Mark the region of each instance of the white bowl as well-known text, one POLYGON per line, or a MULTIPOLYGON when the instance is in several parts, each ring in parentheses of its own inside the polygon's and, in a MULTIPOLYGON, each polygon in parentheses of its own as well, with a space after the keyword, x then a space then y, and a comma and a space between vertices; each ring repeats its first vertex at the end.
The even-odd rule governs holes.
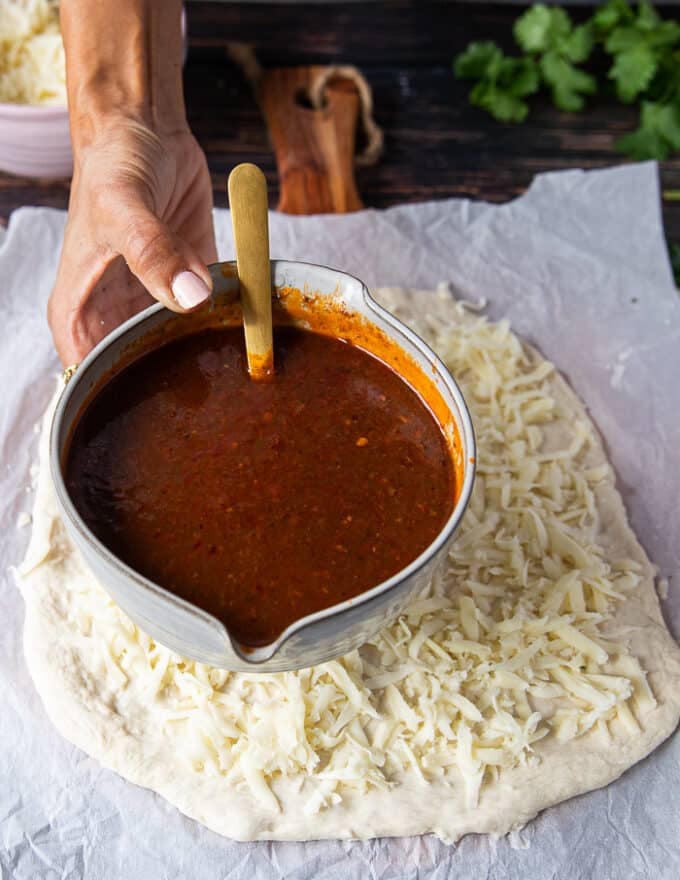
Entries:
POLYGON ((0 103, 0 170, 21 176, 43 178, 66 178, 72 174, 73 164, 67 107, 58 106, 41 106, 0 103))

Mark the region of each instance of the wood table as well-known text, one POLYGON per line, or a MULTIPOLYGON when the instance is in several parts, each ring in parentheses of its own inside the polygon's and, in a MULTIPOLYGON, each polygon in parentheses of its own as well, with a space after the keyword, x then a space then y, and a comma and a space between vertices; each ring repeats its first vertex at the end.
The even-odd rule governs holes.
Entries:
MULTIPOLYGON (((233 165, 246 159, 260 164, 268 176, 272 206, 279 197, 274 159, 262 117, 243 74, 228 58, 224 47, 227 40, 251 43, 264 67, 320 63, 351 63, 360 67, 373 87, 377 120, 385 131, 385 154, 379 165, 357 171, 358 188, 367 206, 383 207, 402 202, 457 196, 501 202, 523 193, 536 173, 566 168, 597 168, 626 161, 614 149, 615 138, 635 126, 636 111, 606 98, 593 99, 587 112, 575 115, 558 112, 545 100, 539 100, 528 121, 520 126, 502 125, 466 101, 468 85, 453 78, 451 58, 474 39, 494 39, 508 50, 512 48, 511 25, 518 13, 517 7, 497 4, 430 3, 419 0, 395 0, 389 3, 371 2, 352 4, 292 5, 201 2, 187 4, 189 50, 185 71, 185 91, 190 123, 209 160, 217 207, 226 205, 226 176, 233 165)), ((68 182, 37 182, 0 175, 0 222, 6 223, 10 212, 23 204, 67 207, 68 182)), ((662 203, 667 236, 680 243, 680 202, 662 203)), ((662 188, 680 190, 680 156, 662 165, 662 188)), ((578 20, 589 13, 581 7, 572 13, 578 20)))

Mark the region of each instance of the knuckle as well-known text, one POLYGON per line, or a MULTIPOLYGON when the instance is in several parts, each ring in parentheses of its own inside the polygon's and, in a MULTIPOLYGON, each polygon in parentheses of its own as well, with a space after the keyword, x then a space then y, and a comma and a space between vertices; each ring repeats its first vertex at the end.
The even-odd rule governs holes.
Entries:
POLYGON ((162 268, 169 266, 172 260, 178 257, 178 250, 170 235, 156 224, 148 221, 137 221, 132 223, 127 227, 124 238, 124 249, 122 254, 135 273, 143 275, 155 274, 162 268))

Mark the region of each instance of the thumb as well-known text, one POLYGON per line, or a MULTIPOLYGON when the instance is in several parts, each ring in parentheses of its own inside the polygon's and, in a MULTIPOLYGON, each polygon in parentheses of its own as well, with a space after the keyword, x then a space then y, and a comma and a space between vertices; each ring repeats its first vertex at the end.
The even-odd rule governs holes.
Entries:
POLYGON ((127 216, 126 224, 114 232, 112 246, 125 260, 131 271, 154 298, 173 311, 180 312, 191 310, 207 300, 211 293, 212 281, 207 266, 192 247, 177 236, 150 211, 144 209, 127 216))

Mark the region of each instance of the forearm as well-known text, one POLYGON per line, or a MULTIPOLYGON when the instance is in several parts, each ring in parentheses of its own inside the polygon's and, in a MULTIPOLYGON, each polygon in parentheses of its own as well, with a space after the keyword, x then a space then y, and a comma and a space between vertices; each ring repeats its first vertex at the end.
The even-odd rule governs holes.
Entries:
POLYGON ((178 313, 196 308, 210 296, 212 281, 207 265, 217 259, 212 218, 212 188, 205 157, 187 126, 182 88, 181 0, 61 0, 62 30, 66 52, 67 86, 74 164, 68 218, 57 276, 47 315, 63 365, 79 362, 105 334, 155 300, 178 313))
POLYGON ((106 119, 120 115, 137 120, 161 135, 186 129, 182 84, 181 0, 61 0, 61 23, 66 53, 67 83, 72 138, 75 150, 91 141, 96 130, 106 119))

